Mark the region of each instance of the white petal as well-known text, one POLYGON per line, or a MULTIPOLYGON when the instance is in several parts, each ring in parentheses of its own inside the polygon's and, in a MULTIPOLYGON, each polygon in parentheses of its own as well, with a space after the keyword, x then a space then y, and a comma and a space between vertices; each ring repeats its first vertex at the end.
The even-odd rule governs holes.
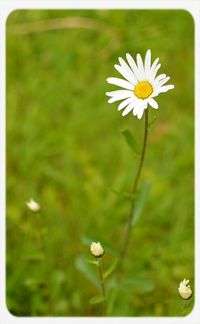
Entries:
POLYGON ((156 75, 161 66, 161 64, 159 64, 153 69, 155 70, 151 70, 149 77, 149 81, 153 83, 156 75))
POLYGON ((148 104, 148 100, 146 98, 144 101, 144 109, 147 109, 148 104))
POLYGON ((139 54, 137 54, 137 62, 138 70, 139 70, 141 75, 143 79, 145 78, 144 71, 144 67, 141 55, 139 54))
POLYGON ((131 68, 134 73, 135 76, 138 81, 141 81, 143 79, 142 76, 142 75, 138 69, 138 68, 134 60, 130 54, 128 53, 127 52, 126 57, 128 62, 131 68))
POLYGON ((126 70, 128 69, 126 69, 120 65, 116 65, 118 64, 114 65, 115 69, 128 81, 133 84, 135 84, 135 80, 133 72, 131 70, 131 73, 126 70))
POLYGON ((153 93, 151 94, 150 98, 153 98, 159 95, 159 91, 158 93, 157 89, 154 89, 153 93))
POLYGON ((163 79, 159 82, 158 87, 160 87, 169 81, 170 77, 167 77, 163 79))
POLYGON ((149 78, 150 78, 154 71, 158 63, 159 59, 160 58, 156 58, 151 67, 149 73, 149 78))
POLYGON ((133 110, 133 116, 137 116, 138 108, 138 106, 135 106, 133 110))
POLYGON ((126 99, 127 97, 128 96, 117 95, 119 96, 115 96, 109 99, 108 102, 109 104, 110 102, 110 104, 120 100, 126 99))
POLYGON ((142 109, 142 112, 145 108, 144 101, 142 99, 138 99, 135 103, 135 106, 133 111, 133 115, 136 116, 139 114, 140 116, 140 112, 142 109))
POLYGON ((141 119, 143 115, 145 109, 144 106, 141 106, 138 110, 137 116, 139 120, 140 119, 141 119))
POLYGON ((108 92, 105 94, 112 97, 108 100, 108 103, 113 103, 113 102, 128 98, 133 97, 135 96, 133 95, 132 91, 124 90, 117 90, 112 92, 108 92))
POLYGON ((136 101, 138 102, 135 102, 134 110, 133 111, 133 115, 136 116, 138 112, 139 108, 140 110, 141 102, 140 104, 140 100, 140 99, 136 101))
POLYGON ((134 104, 135 106, 135 102, 133 102, 129 104, 123 112, 122 115, 123 116, 127 115, 132 109, 133 111, 134 104))
POLYGON ((120 100, 126 99, 128 97, 124 95, 125 96, 121 95, 122 96, 118 95, 118 96, 114 96, 108 100, 108 104, 109 102, 110 104, 120 100))
POLYGON ((145 68, 144 66, 145 74, 145 78, 147 81, 149 74, 151 62, 151 52, 149 49, 146 53, 145 60, 145 68))
POLYGON ((119 62, 121 66, 122 67, 129 73, 131 73, 129 74, 134 76, 134 74, 132 70, 131 70, 129 66, 125 61, 125 60, 122 59, 124 58, 119 57, 119 62))
POLYGON ((134 84, 138 81, 135 79, 135 77, 133 71, 131 70, 129 66, 125 61, 125 60, 120 57, 119 58, 119 62, 123 69, 124 68, 127 72, 128 73, 129 73, 132 78, 133 76, 134 84))
POLYGON ((174 88, 174 85, 165 85, 167 86, 163 86, 157 89, 158 93, 163 93, 168 91, 169 90, 174 88))
POLYGON ((124 108, 129 104, 134 101, 135 101, 135 99, 131 97, 132 98, 128 98, 120 103, 118 107, 118 111, 119 111, 124 108))
POLYGON ((154 109, 158 109, 158 104, 153 98, 149 98, 148 101, 148 102, 152 108, 153 107, 154 109))
POLYGON ((131 80, 132 78, 132 83, 135 84, 137 83, 137 79, 136 79, 134 74, 132 70, 131 70, 129 66, 125 61, 126 60, 124 60, 120 57, 119 56, 119 61, 123 69, 124 68, 130 76, 131 80))
POLYGON ((157 66, 159 59, 160 58, 156 58, 153 63, 151 67, 151 71, 153 71, 156 66, 157 66))
POLYGON ((128 90, 114 90, 116 91, 106 92, 106 95, 112 97, 116 95, 126 94, 132 96, 130 95, 134 95, 134 93, 132 91, 128 90))
POLYGON ((138 106, 135 106, 133 110, 133 115, 136 116, 138 111, 138 106))
POLYGON ((158 85, 160 81, 166 77, 166 74, 160 74, 160 75, 156 77, 153 83, 154 86, 158 85))
POLYGON ((116 85, 123 88, 130 90, 133 90, 134 86, 130 82, 123 80, 119 78, 113 78, 115 77, 111 78, 113 77, 109 78, 108 77, 107 82, 110 84, 116 85))

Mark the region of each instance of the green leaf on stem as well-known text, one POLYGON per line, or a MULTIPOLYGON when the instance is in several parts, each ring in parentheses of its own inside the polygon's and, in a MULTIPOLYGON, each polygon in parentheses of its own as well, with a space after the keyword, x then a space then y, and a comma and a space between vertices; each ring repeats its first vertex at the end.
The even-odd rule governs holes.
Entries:
POLYGON ((111 316, 113 313, 114 307, 115 309, 115 304, 119 291, 119 287, 116 281, 115 284, 116 285, 112 285, 109 290, 107 300, 108 304, 107 311, 108 316, 111 316))
POLYGON ((117 266, 118 262, 118 259, 114 260, 114 261, 104 274, 103 277, 105 279, 111 275, 115 270, 117 266))
POLYGON ((97 266, 98 266, 99 262, 98 264, 98 261, 94 260, 91 260, 87 259, 86 261, 91 264, 93 264, 97 266))
POLYGON ((151 185, 149 181, 145 181, 143 185, 139 191, 138 195, 136 199, 134 211, 132 225, 134 225, 138 220, 141 215, 147 201, 150 190, 151 185))
POLYGON ((91 271, 91 267, 86 260, 83 255, 79 255, 76 260, 75 263, 76 268, 93 284, 97 287, 99 288, 99 282, 96 276, 92 270, 91 271))
POLYGON ((104 302, 105 299, 104 296, 100 295, 97 295, 95 296, 90 299, 90 303, 91 305, 98 304, 104 302))
POLYGON ((122 131, 122 135, 123 135, 128 145, 135 153, 140 154, 139 146, 132 134, 127 128, 126 130, 124 130, 122 131))

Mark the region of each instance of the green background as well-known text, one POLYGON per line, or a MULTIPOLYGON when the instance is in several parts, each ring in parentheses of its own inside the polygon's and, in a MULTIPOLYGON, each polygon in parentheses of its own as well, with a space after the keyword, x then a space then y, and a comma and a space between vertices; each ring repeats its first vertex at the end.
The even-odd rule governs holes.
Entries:
MULTIPOLYGON (((55 10, 22 10, 13 12, 7 19, 7 223, 7 306, 12 313, 19 316, 101 316, 101 305, 90 305, 89 300, 98 293, 98 273, 95 265, 86 264, 85 259, 91 259, 89 248, 91 240, 100 240, 106 251, 102 265, 106 270, 116 257, 121 246, 130 203, 129 198, 116 192, 130 192, 138 162, 138 158, 127 145, 121 133, 125 129, 129 129, 141 146, 145 119, 139 120, 131 114, 123 118, 117 110, 117 104, 108 105, 105 92, 116 88, 105 83, 108 76, 119 76, 113 67, 119 56, 124 58, 127 51, 135 57, 138 51, 144 56, 147 49, 151 48, 153 58, 159 57, 162 64, 160 72, 171 76, 171 83, 175 85, 175 89, 158 96, 159 110, 149 109, 149 117, 152 121, 156 115, 157 119, 150 129, 144 168, 140 184, 147 178, 151 183, 151 190, 143 213, 134 228, 125 264, 125 281, 119 288, 112 276, 106 284, 110 294, 108 316, 183 316, 182 303, 177 290, 179 282, 188 277, 194 287, 194 72, 194 26, 192 17, 186 11, 154 10, 83 10, 79 11, 55 10), (37 215, 28 210, 25 203, 32 197, 41 204, 41 212, 37 215)), ((190 312, 193 303, 193 299, 184 313, 190 312)))

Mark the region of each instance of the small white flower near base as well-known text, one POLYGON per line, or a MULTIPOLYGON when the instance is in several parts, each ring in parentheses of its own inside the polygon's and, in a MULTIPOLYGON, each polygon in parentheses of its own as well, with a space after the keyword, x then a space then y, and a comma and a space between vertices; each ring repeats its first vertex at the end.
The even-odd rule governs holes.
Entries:
POLYGON ((27 207, 33 212, 39 212, 41 208, 39 204, 40 203, 38 203, 31 198, 28 202, 26 202, 27 207))
POLYGON ((97 242, 92 242, 90 248, 90 250, 93 256, 98 257, 99 257, 103 256, 104 252, 104 250, 99 242, 95 243, 97 242))
POLYGON ((117 90, 105 93, 110 97, 107 103, 111 103, 122 100, 118 107, 119 111, 123 109, 122 117, 126 115, 132 111, 133 115, 140 119, 141 119, 144 111, 150 105, 153 109, 158 109, 158 104, 154 98, 158 96, 161 93, 167 92, 169 90, 174 88, 174 85, 164 85, 169 81, 170 77, 166 76, 166 74, 161 74, 156 77, 157 73, 161 66, 159 62, 159 58, 156 58, 151 65, 151 52, 149 49, 146 53, 144 63, 141 56, 141 55, 137 53, 136 62, 128 52, 126 55, 127 62, 120 57, 119 60, 119 65, 114 66, 117 71, 121 74, 124 79, 112 77, 108 78, 107 81, 109 83, 117 86, 123 88, 123 90, 117 90))
POLYGON ((180 297, 185 300, 186 300, 190 299, 193 293, 191 288, 189 284, 189 280, 184 279, 184 280, 180 282, 178 289, 180 297))

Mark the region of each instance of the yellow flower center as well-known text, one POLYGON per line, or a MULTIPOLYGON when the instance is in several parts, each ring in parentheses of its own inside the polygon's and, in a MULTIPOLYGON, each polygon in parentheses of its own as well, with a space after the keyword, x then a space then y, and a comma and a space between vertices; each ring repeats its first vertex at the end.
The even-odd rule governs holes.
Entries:
POLYGON ((153 92, 153 88, 151 84, 147 81, 142 81, 140 82, 136 85, 134 89, 134 93, 137 97, 141 99, 145 99, 149 97, 153 92))

